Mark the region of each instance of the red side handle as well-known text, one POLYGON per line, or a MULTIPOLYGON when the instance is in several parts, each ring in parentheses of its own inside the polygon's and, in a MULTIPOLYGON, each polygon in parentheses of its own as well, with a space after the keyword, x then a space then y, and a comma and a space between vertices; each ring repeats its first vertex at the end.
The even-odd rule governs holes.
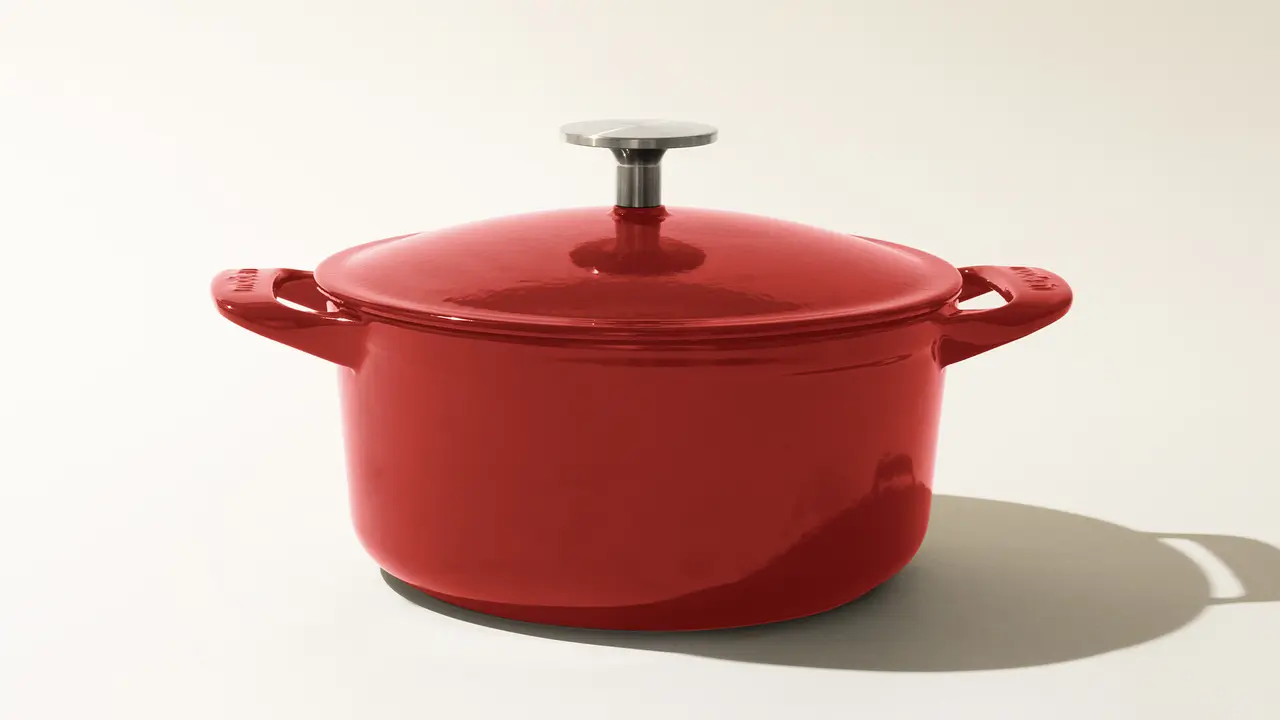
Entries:
POLYGON ((976 266, 959 269, 964 280, 958 303, 994 290, 1006 300, 1006 304, 996 308, 976 310, 955 309, 944 316, 939 361, 944 367, 1026 336, 1056 321, 1065 315, 1072 303, 1072 290, 1062 278, 1046 270, 1028 267, 976 266))
POLYGON ((363 319, 344 311, 331 312, 327 310, 329 300, 320 292, 311 272, 291 269, 240 269, 223 271, 212 282, 212 295, 221 314, 238 325, 258 334, 345 367, 357 368, 363 356, 367 324, 363 319), (281 298, 309 309, 303 310, 280 303, 281 298))

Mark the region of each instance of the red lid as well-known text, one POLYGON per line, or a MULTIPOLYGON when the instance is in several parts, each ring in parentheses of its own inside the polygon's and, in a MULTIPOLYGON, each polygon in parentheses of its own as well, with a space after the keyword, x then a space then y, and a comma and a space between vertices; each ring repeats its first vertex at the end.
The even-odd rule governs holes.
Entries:
POLYGON ((326 259, 315 271, 316 281, 335 301, 396 320, 448 328, 527 334, 643 339, 707 334, 757 335, 900 319, 936 309, 959 292, 962 278, 954 267, 933 255, 890 243, 742 213, 660 207, 567 209, 500 218, 355 246, 326 259))

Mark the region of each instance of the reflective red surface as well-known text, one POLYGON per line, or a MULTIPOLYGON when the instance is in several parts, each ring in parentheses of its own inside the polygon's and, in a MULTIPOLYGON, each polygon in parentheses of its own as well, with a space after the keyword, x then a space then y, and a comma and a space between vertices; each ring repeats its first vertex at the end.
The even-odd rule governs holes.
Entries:
MULTIPOLYGON (((825 269, 790 263, 770 279, 733 273, 725 234, 684 235, 661 247, 629 244, 619 235, 563 241, 555 273, 601 269, 614 295, 531 275, 525 300, 515 294, 453 293, 438 266, 416 289, 404 275, 380 291, 406 304, 394 319, 382 307, 353 306, 303 272, 290 270, 228 271, 214 280, 213 293, 222 314, 249 329, 339 364, 353 517, 365 548, 387 572, 448 602, 517 619, 590 627, 678 631, 756 624, 816 613, 850 601, 893 575, 911 559, 923 539, 929 511, 936 435, 945 366, 1028 334, 1063 316, 1072 301, 1068 285, 1048 272, 1027 268, 949 268, 952 284, 927 255, 860 238, 855 253, 886 264, 884 274, 837 296, 825 269), (435 318, 427 328, 405 320, 429 307, 406 299, 417 291, 475 309, 505 313, 504 302, 548 311, 533 323, 491 315, 478 322, 435 318), (738 319, 773 313, 768 303, 784 296, 800 309, 783 311, 771 332, 713 321, 711 309, 738 319), (955 302, 993 289, 1010 301, 997 309, 961 311, 955 302), (840 304, 864 313, 859 323, 812 321, 840 304), (642 324, 626 324, 622 310, 643 308, 644 291, 656 298, 642 324), (926 288, 894 287, 921 266, 926 288), (610 308, 612 323, 592 324, 587 307, 610 308), (679 324, 681 301, 708 323, 679 324), (315 309, 306 313, 275 302, 276 295, 315 309), (571 332, 551 322, 553 310, 570 317, 571 332), (560 304, 564 299, 605 300, 605 305, 560 304), (741 291, 729 302, 704 290, 741 291), (942 291, 931 309, 918 303, 942 291)), ((435 246, 440 263, 467 244, 435 246)), ((502 262, 482 255, 460 263, 484 263, 502 269, 502 262)), ((485 248, 482 234, 467 242, 485 248)))
POLYGON ((910 248, 760 216, 716 210, 652 208, 578 208, 498 218, 441 230, 383 240, 347 249, 322 262, 316 271, 317 282, 333 298, 381 316, 437 326, 598 339, 604 334, 691 337, 778 333, 907 317, 936 307, 960 290, 961 280, 954 267, 938 258, 910 248))

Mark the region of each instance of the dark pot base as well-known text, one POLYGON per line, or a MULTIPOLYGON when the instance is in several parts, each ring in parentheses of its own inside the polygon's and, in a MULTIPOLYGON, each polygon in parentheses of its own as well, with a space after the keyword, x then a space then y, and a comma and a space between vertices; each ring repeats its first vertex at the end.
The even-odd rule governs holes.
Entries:
POLYGON ((612 630, 650 632, 688 632, 729 629, 778 623, 822 614, 857 600, 876 586, 859 595, 837 603, 785 616, 762 617, 750 621, 736 613, 725 616, 739 619, 727 623, 704 622, 697 624, 682 622, 680 617, 664 616, 668 611, 657 609, 660 604, 624 607, 563 607, 525 606, 470 600, 427 591, 400 580, 384 570, 380 570, 384 582, 398 594, 416 605, 430 609, 440 608, 442 604, 455 609, 523 623, 594 630, 612 630))
POLYGON ((722 629, 769 624, 823 613, 851 602, 897 574, 913 557, 923 541, 927 524, 931 494, 923 485, 890 488, 838 517, 781 556, 764 569, 740 581, 649 604, 617 607, 565 607, 507 604, 452 596, 409 584, 383 571, 383 577, 396 592, 419 605, 432 606, 421 595, 462 609, 528 623, 591 629, 671 632, 722 629))

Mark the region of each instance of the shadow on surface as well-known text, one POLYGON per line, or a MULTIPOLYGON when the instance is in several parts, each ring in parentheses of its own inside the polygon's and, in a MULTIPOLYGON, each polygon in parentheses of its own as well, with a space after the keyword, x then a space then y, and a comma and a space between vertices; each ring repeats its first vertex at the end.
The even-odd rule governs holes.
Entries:
POLYGON ((437 600, 383 572, 384 580, 399 594, 419 606, 456 619, 501 630, 565 641, 678 653, 756 663, 837 669, 915 672, 979 670, 1037 666, 1091 656, 1144 643, 1180 629, 1211 604, 1280 601, 1280 550, 1251 539, 1222 536, 1147 534, 1084 516, 1025 505, 942 495, 935 496, 928 535, 915 560, 896 577, 856 601, 822 615, 754 628, 698 632, 662 633, 588 630, 522 623, 472 612, 437 600), (1213 599, 1206 574, 1191 558, 1162 541, 1167 537, 1195 541, 1225 563, 1245 585, 1244 597, 1213 599))

